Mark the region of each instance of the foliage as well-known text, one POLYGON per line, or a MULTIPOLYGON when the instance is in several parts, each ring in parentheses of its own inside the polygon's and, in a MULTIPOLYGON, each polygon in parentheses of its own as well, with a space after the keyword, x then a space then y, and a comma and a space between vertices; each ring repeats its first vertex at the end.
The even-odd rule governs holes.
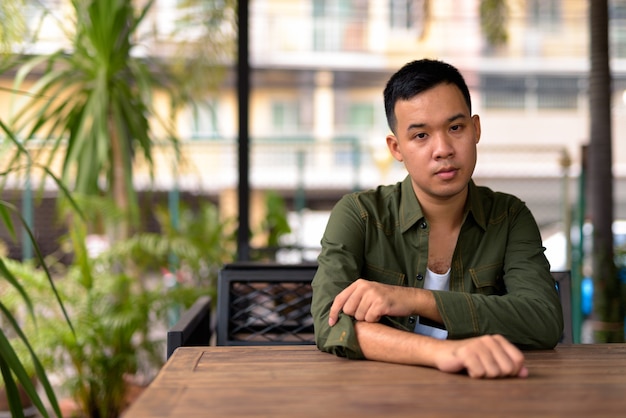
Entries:
POLYGON ((217 205, 208 202, 202 204, 195 210, 184 205, 181 209, 177 227, 173 227, 170 211, 162 207, 155 208, 155 213, 160 225, 160 233, 144 233, 136 234, 123 242, 118 242, 102 256, 112 260, 127 260, 141 272, 159 272, 165 275, 173 275, 176 279, 175 290, 177 301, 183 307, 189 307, 200 294, 210 294, 215 297, 217 273, 220 267, 234 260, 236 249, 236 239, 233 226, 236 219, 221 219, 217 205))
MULTIPOLYGON (((60 269, 56 280, 63 301, 76 325, 76 339, 71 338, 66 327, 59 326, 55 315, 51 316, 52 307, 46 305, 46 292, 35 292, 41 279, 28 285, 30 289, 39 295, 36 304, 39 308, 38 316, 46 314, 40 321, 38 343, 46 360, 53 365, 56 373, 61 373, 66 386, 88 417, 117 417, 124 405, 124 394, 127 387, 126 376, 140 374, 150 379, 163 363, 165 355, 164 338, 166 332, 154 333, 155 328, 165 330, 170 324, 172 312, 189 306, 202 294, 215 294, 215 280, 219 267, 234 258, 234 237, 229 233, 231 221, 220 219, 216 206, 206 203, 195 212, 185 207, 182 211, 178 229, 170 228, 169 214, 162 208, 156 209, 162 225, 162 234, 147 233, 135 234, 127 240, 114 242, 110 248, 96 256, 90 256, 86 244, 86 224, 74 221, 69 240, 74 260, 67 270, 60 269), (175 268, 176 287, 163 280, 168 276, 169 268, 175 268), (45 347, 58 347, 54 353, 45 347), (171 257, 177 260, 172 265, 171 257)), ((85 207, 98 206, 83 197, 80 201, 85 207)))
MULTIPOLYGON (((32 334, 24 332, 21 321, 16 316, 16 311, 26 312, 26 317, 35 320, 35 311, 29 290, 24 284, 21 276, 14 274, 7 266, 10 262, 0 253, 0 296, 1 326, 0 333, 0 369, 4 386, 8 397, 10 409, 13 417, 22 417, 23 413, 17 386, 18 381, 43 417, 48 417, 49 415, 31 379, 35 375, 42 386, 53 410, 57 416, 61 415, 57 400, 43 367, 32 346, 27 334, 32 338, 32 334), (21 309, 5 305, 4 294, 12 290, 21 303, 21 309), (20 356, 14 347, 22 347, 20 356), (30 373, 24 366, 29 365, 30 373)), ((48 292, 48 303, 56 305, 61 314, 57 320, 66 325, 72 333, 72 326, 53 281, 50 273, 28 224, 15 207, 7 202, 0 200, 0 218, 12 237, 16 238, 15 230, 12 219, 17 218, 20 226, 26 230, 35 250, 36 259, 40 266, 43 282, 48 292)), ((28 161, 27 167, 31 167, 29 154, 0 119, 0 129, 4 134, 3 142, 14 145, 19 157, 28 161)), ((39 167, 56 182, 62 194, 67 194, 69 202, 75 207, 75 203, 62 183, 45 167, 39 167)), ((4 180, 10 172, 2 172, 0 175, 4 180)), ((76 215, 80 216, 79 210, 76 215)))
MULTIPOLYGON (((62 314, 55 304, 50 303, 50 289, 46 286, 45 274, 34 265, 7 260, 7 267, 27 285, 33 304, 36 321, 26 321, 25 329, 38 334, 33 346, 39 357, 50 367, 49 371, 61 377, 65 387, 73 396, 87 417, 113 418, 119 416, 124 406, 128 375, 143 373, 147 375, 162 364, 164 350, 163 337, 154 338, 150 332, 153 327, 164 321, 168 306, 171 302, 159 281, 148 282, 112 265, 107 257, 93 258, 89 256, 85 242, 85 225, 77 221, 71 231, 74 261, 67 269, 57 264, 55 283, 61 299, 73 320, 74 330, 61 320, 62 314)), ((15 299, 15 292, 7 292, 5 299, 14 304, 16 310, 20 305, 15 299)))
MULTIPOLYGON (((154 144, 164 140, 174 147, 173 158, 178 159, 178 143, 173 130, 174 111, 191 98, 202 98, 218 80, 215 53, 219 51, 223 59, 229 51, 219 49, 233 40, 234 1, 190 1, 184 14, 195 19, 184 24, 186 30, 202 21, 204 27, 195 42, 169 50, 184 52, 178 57, 145 54, 146 36, 161 36, 139 28, 150 14, 154 1, 132 2, 121 0, 71 0, 72 18, 59 23, 71 44, 68 50, 61 49, 50 55, 31 57, 17 69, 13 91, 17 96, 11 127, 18 132, 21 142, 14 140, 13 156, 3 160, 10 163, 7 173, 13 174, 37 164, 49 171, 56 161, 62 161, 61 177, 81 196, 81 204, 87 209, 92 230, 99 232, 98 223, 121 226, 113 235, 114 240, 127 235, 126 220, 136 218, 137 199, 133 184, 133 163, 140 154, 151 169, 154 144), (168 97, 172 109, 164 116, 153 106, 155 88, 168 97), (40 153, 25 164, 22 160, 23 152, 31 142, 40 153), (101 198, 108 203, 89 206, 85 196, 101 198), (218 29, 222 42, 207 42, 207 36, 218 29), (206 21, 200 16, 212 16, 206 21)), ((61 371, 70 370, 67 382, 86 412, 99 416, 114 416, 118 411, 123 375, 138 371, 143 360, 160 361, 156 353, 161 345, 147 336, 148 324, 154 325, 168 311, 167 304, 184 304, 205 287, 182 286, 165 295, 160 282, 155 288, 142 281, 143 273, 156 264, 163 266, 163 257, 176 258, 181 267, 210 276, 216 269, 214 260, 227 259, 230 247, 219 230, 215 232, 215 242, 207 247, 207 224, 217 229, 224 224, 214 218, 215 209, 203 211, 204 222, 209 218, 212 222, 188 226, 196 234, 190 239, 180 235, 161 236, 139 235, 119 244, 97 259, 88 258, 84 241, 86 230, 74 212, 69 216, 73 234, 70 239, 74 262, 66 271, 58 270, 59 297, 65 301, 76 324, 75 333, 59 319, 59 312, 42 280, 50 276, 45 265, 20 264, 7 260, 11 267, 1 264, 3 276, 8 277, 20 306, 25 303, 32 316, 19 318, 38 336, 36 343, 44 346, 41 352, 61 371), (143 266, 138 248, 146 254, 165 250, 160 257, 143 266), (24 291, 21 282, 32 278, 28 296, 24 291), (12 271, 20 271, 20 283, 15 279, 12 271)), ((14 370, 22 381, 26 375, 0 340, 2 371, 14 370)), ((3 208, 0 213, 11 231, 10 217, 3 208)), ((4 8, 21 2, 1 2, 4 8)), ((60 191, 68 192, 58 181, 60 191)), ((188 274, 196 279, 204 275, 188 274)))
POLYGON ((21 41, 26 31, 24 16, 19 12, 23 6, 24 0, 16 0, 12 1, 6 1, 0 2, 0 54, 8 54, 15 43, 21 41))
MULTIPOLYGON (((207 94, 209 87, 218 79, 213 71, 209 71, 228 51, 221 51, 222 56, 216 57, 219 48, 224 47, 229 34, 234 40, 234 31, 226 31, 219 39, 224 39, 223 43, 207 42, 207 37, 224 30, 221 19, 228 20, 234 3, 218 1, 192 2, 183 9, 183 16, 198 14, 211 17, 197 33, 197 38, 193 44, 174 39, 175 44, 169 51, 181 51, 182 56, 164 59, 156 55, 149 59, 144 52, 160 34, 144 29, 155 1, 133 2, 122 0, 71 0, 73 22, 59 22, 66 32, 71 45, 71 51, 61 49, 49 55, 34 56, 18 68, 13 89, 17 93, 26 88, 28 79, 37 79, 26 97, 20 97, 21 106, 16 110, 11 126, 26 142, 42 140, 47 154, 44 164, 49 167, 54 160, 62 160, 62 179, 76 192, 86 195, 106 195, 114 200, 124 216, 124 221, 108 225, 116 239, 123 239, 130 233, 128 221, 137 220, 137 196, 133 186, 133 163, 140 155, 153 173, 153 147, 158 143, 166 143, 173 147, 172 159, 180 159, 174 124, 177 109, 192 99, 207 94), (156 110, 154 97, 155 91, 164 92, 171 106, 168 112, 156 110)), ((190 31, 201 24, 196 20, 188 20, 180 27, 190 31)))
POLYGON ((261 225, 261 233, 267 234, 267 243, 268 247, 273 248, 280 246, 280 238, 284 235, 290 233, 291 229, 287 220, 287 209, 283 198, 278 193, 269 191, 265 197, 266 211, 266 215, 261 225))
POLYGON ((79 193, 99 194, 104 190, 112 190, 124 210, 131 211, 134 195, 131 166, 135 152, 141 151, 147 161, 151 162, 152 142, 149 133, 147 114, 151 113, 151 75, 146 63, 131 58, 133 34, 149 9, 152 0, 136 15, 130 2, 101 0, 85 1, 73 0, 75 33, 73 38, 72 53, 60 50, 50 55, 35 56, 20 67, 15 78, 15 90, 20 91, 26 78, 34 72, 43 69, 44 73, 32 88, 30 97, 15 114, 12 126, 25 140, 42 139, 51 145, 48 166, 59 153, 63 153, 62 179, 79 193))
POLYGON ((508 40, 508 33, 507 28, 509 12, 507 2, 506 0, 481 0, 479 8, 481 28, 484 35, 490 45, 497 46, 506 44, 508 40))
MULTIPOLYGON (((33 264, 6 260, 7 271, 20 278, 23 286, 28 288, 34 317, 22 318, 27 332, 37 332, 34 349, 50 371, 61 377, 65 388, 76 399, 87 417, 117 417, 125 404, 124 396, 127 386, 126 376, 140 374, 150 379, 165 359, 164 332, 154 333, 155 329, 166 329, 173 310, 186 308, 192 304, 200 294, 215 294, 215 280, 219 266, 234 259, 235 240, 230 226, 233 221, 221 220, 216 206, 205 202, 197 211, 185 208, 182 212, 179 229, 167 228, 170 223, 169 216, 163 208, 157 210, 163 226, 163 234, 136 234, 128 240, 114 243, 111 248, 96 256, 90 255, 86 243, 86 223, 78 219, 74 221, 67 242, 71 247, 74 262, 68 267, 53 263, 54 283, 75 327, 74 332, 67 324, 60 320, 62 313, 53 302, 44 271, 33 264), (171 287, 163 280, 173 254, 176 260, 177 287, 171 287)), ((3 302, 9 298, 11 310, 19 311, 23 303, 16 289, 3 294, 3 302)))
POLYGON ((179 95, 175 97, 191 104, 204 100, 207 91, 215 91, 223 78, 228 65, 232 60, 236 46, 237 31, 236 24, 236 14, 237 0, 178 0, 177 5, 179 17, 175 23, 175 28, 170 37, 176 41, 176 47, 172 55, 168 60, 170 64, 168 68, 175 80, 179 95))

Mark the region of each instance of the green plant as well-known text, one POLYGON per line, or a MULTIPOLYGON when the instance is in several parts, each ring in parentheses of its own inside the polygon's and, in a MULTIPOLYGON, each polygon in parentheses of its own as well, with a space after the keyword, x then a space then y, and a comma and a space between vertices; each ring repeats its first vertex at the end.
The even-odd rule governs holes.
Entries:
MULTIPOLYGON (((77 402, 86 417, 112 418, 118 417, 124 407, 128 376, 143 373, 148 374, 159 368, 163 361, 164 354, 163 336, 154 337, 151 333, 153 327, 160 327, 170 302, 159 281, 140 280, 131 274, 110 263, 107 258, 90 258, 85 245, 85 225, 77 221, 71 231, 71 238, 74 260, 70 267, 57 266, 54 280, 60 297, 73 320, 74 330, 60 320, 63 314, 56 305, 50 303, 50 291, 46 284, 46 278, 42 271, 32 264, 7 261, 7 267, 27 285, 33 302, 35 320, 25 321, 24 328, 38 334, 32 345, 37 354, 63 382, 63 386, 77 402)), ((15 303, 15 291, 8 292, 7 298, 15 303)))
MULTIPOLYGON (((178 228, 168 228, 172 223, 166 210, 159 210, 159 218, 163 224, 163 232, 159 234, 136 234, 127 240, 115 242, 109 249, 95 256, 89 254, 86 244, 87 224, 79 219, 73 222, 65 248, 71 248, 73 262, 68 267, 54 263, 54 279, 59 295, 74 323, 74 332, 59 319, 62 312, 51 302, 50 291, 46 286, 45 274, 33 264, 7 261, 8 269, 28 287, 33 303, 37 324, 26 320, 28 331, 37 329, 37 338, 34 347, 39 356, 64 383, 64 388, 79 404, 85 416, 105 418, 118 416, 124 407, 128 376, 143 375, 148 381, 162 365, 165 355, 165 333, 172 309, 183 309, 191 305, 201 293, 215 295, 215 280, 219 267, 234 258, 234 238, 230 226, 233 221, 220 219, 216 205, 205 203, 197 210, 182 208, 178 228), (178 286, 168 287, 163 279, 162 270, 172 267, 171 257, 176 259, 178 286)), ((13 306, 16 310, 20 305, 17 291, 11 291, 13 306)), ((81 207, 99 206, 87 202, 91 199, 80 199, 81 207)))
POLYGON ((171 214, 165 207, 156 207, 154 212, 160 226, 160 233, 139 233, 122 242, 115 243, 103 256, 108 258, 129 263, 142 272, 160 272, 172 275, 177 278, 176 285, 171 290, 182 308, 190 306, 200 294, 209 294, 215 297, 217 273, 220 267, 234 260, 236 250, 235 219, 221 219, 218 207, 212 203, 204 202, 195 210, 182 205, 178 219, 174 222, 171 214))
POLYGON ((154 1, 150 1, 136 14, 131 2, 116 0, 96 0, 88 1, 72 0, 74 19, 73 51, 68 55, 63 49, 50 55, 35 56, 20 67, 15 78, 15 90, 20 91, 26 78, 38 68, 45 67, 45 73, 32 88, 30 99, 15 114, 12 125, 27 142, 35 138, 42 139, 51 145, 49 164, 59 152, 63 153, 62 177, 76 192, 87 194, 100 194, 103 190, 101 183, 106 178, 105 191, 109 191, 127 216, 131 217, 135 195, 132 183, 132 161, 136 152, 141 152, 146 160, 151 163, 153 138, 151 138, 147 115, 153 113, 151 102, 153 79, 146 63, 131 57, 133 36, 154 1))
MULTIPOLYGON (((12 262, 0 254, 0 296, 0 325, 0 368, 3 384, 3 388, 6 392, 11 413, 14 418, 24 417, 18 387, 21 386, 42 416, 47 418, 49 415, 36 389, 32 379, 34 375, 43 387, 46 395, 55 414, 61 416, 59 405, 43 366, 32 347, 27 333, 22 328, 23 324, 16 312, 26 311, 25 318, 35 322, 35 310, 31 297, 20 276, 16 276, 7 265, 12 262), (21 302, 19 307, 15 305, 11 306, 5 303, 4 294, 12 290, 21 302), (22 347, 20 356, 15 346, 22 347), (25 366, 33 366, 28 371, 25 366)), ((28 224, 15 207, 7 202, 0 200, 0 216, 2 222, 14 239, 16 238, 13 218, 19 219, 19 223, 26 231, 35 251, 36 258, 49 293, 49 304, 54 303, 60 310, 59 322, 66 324, 71 331, 72 325, 60 299, 49 271, 28 224)), ((30 170, 31 164, 29 153, 15 137, 12 131, 0 120, 0 131, 4 133, 4 143, 13 145, 17 150, 16 155, 28 161, 26 165, 30 170)), ((68 202, 75 206, 75 203, 61 182, 45 167, 39 167, 51 178, 56 181, 62 193, 68 194, 68 202)), ((4 179, 15 171, 15 166, 12 170, 1 172, 0 177, 4 179)))
MULTIPOLYGON (((19 338, 15 337, 9 339, 9 342, 15 351, 18 358, 34 385, 38 384, 37 383, 35 367, 29 351, 24 342, 19 338)), ((23 411, 32 415, 35 411, 33 404, 22 385, 18 382, 18 390, 23 411)), ((0 411, 4 412, 8 410, 8 399, 4 379, 0 373, 0 411)))
POLYGON ((278 247, 280 244, 280 238, 284 235, 292 232, 287 219, 287 210, 284 199, 276 192, 271 191, 266 193, 265 197, 266 211, 266 215, 261 225, 261 233, 267 234, 267 243, 268 247, 278 247))
MULTIPOLYGON (((177 42, 171 51, 184 51, 184 56, 173 55, 163 59, 159 58, 160 51, 150 50, 151 41, 163 48, 170 47, 170 43, 158 44, 160 34, 148 29, 147 17, 153 12, 154 0, 139 2, 123 0, 71 0, 67 16, 73 16, 72 21, 62 20, 59 24, 71 45, 70 49, 62 48, 53 54, 33 56, 17 69, 13 90, 20 96, 21 105, 17 108, 11 121, 13 129, 27 142, 41 140, 47 153, 43 164, 47 165, 56 160, 62 160, 61 176, 75 192, 86 195, 105 195, 114 200, 124 216, 122 220, 108 225, 110 235, 116 239, 123 239, 130 235, 132 222, 137 220, 137 197, 133 183, 133 164, 140 156, 153 171, 153 150, 156 145, 172 146, 172 165, 180 159, 175 124, 177 110, 192 99, 207 94, 216 82, 215 62, 226 52, 216 45, 227 48, 228 42, 213 43, 213 39, 224 39, 222 24, 232 18, 228 12, 234 8, 233 1, 190 1, 185 7, 184 17, 203 15, 212 16, 209 23, 186 18, 183 26, 200 36, 193 44, 177 42), (157 109, 156 91, 166 96, 170 109, 157 109), (216 50, 197 49, 199 45, 211 45, 216 50), (149 55, 135 51, 145 47, 149 55), (30 89, 27 80, 36 80, 30 89), (22 90, 28 90, 29 94, 25 97, 22 90), (196 30, 200 24, 204 31, 196 30)), ((230 31, 230 39, 234 39, 234 31, 230 31)))

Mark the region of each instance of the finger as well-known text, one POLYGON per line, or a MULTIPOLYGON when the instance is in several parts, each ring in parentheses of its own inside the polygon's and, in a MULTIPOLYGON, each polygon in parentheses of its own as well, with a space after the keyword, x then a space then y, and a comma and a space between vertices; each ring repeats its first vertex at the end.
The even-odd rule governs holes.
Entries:
POLYGON ((472 353, 464 358, 464 365, 467 373, 470 377, 475 378, 482 378, 485 376, 486 372, 483 361, 480 357, 479 353, 472 353))
POLYGON ((348 314, 353 313, 354 318, 360 321, 368 321, 368 316, 371 311, 371 303, 368 298, 363 295, 359 294, 353 294, 349 301, 346 303, 346 307, 348 314))
POLYGON ((518 348, 503 337, 499 335, 495 336, 495 340, 500 346, 502 351, 498 353, 500 356, 500 361, 505 362, 510 366, 506 371, 508 372, 507 376, 516 376, 525 377, 528 375, 528 371, 524 366, 524 361, 525 359, 523 353, 518 348))
POLYGON ((478 359, 481 367, 475 369, 475 374, 478 369, 484 374, 478 375, 476 377, 485 377, 489 378, 518 376, 523 368, 523 364, 524 358, 522 353, 512 344, 503 337, 498 335, 498 336, 483 337, 482 342, 486 348, 478 353, 478 359))
POLYGON ((328 322, 331 327, 337 322, 340 313, 343 309, 346 302, 350 297, 354 290, 352 284, 338 294, 333 301, 329 313, 329 318, 328 322))
POLYGON ((358 320, 363 320, 363 312, 366 312, 367 308, 365 307, 361 307, 364 295, 362 290, 355 285, 348 297, 344 302, 342 311, 346 314, 354 317, 358 320))
POLYGON ((363 298, 360 303, 360 307, 363 306, 363 321, 374 323, 379 321, 382 315, 380 304, 374 300, 370 301, 365 298, 363 298))
POLYGON ((526 366, 522 366, 519 371, 516 377, 525 378, 529 376, 529 371, 527 367, 526 366))

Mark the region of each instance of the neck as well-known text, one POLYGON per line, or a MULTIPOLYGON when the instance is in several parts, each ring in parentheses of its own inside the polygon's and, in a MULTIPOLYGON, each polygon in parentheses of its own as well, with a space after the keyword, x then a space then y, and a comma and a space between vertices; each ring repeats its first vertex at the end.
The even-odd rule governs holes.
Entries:
POLYGON ((468 193, 468 188, 465 188, 463 192, 448 198, 438 198, 430 196, 417 196, 424 215, 430 224, 447 225, 452 229, 461 225, 466 201, 468 193))

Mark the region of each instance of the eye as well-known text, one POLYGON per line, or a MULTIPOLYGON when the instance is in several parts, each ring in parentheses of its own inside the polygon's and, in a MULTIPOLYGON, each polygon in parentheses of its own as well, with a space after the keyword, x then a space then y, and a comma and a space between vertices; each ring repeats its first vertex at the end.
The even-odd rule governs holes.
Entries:
POLYGON ((423 132, 419 132, 414 135, 414 138, 419 139, 425 139, 427 136, 427 134, 423 132))
POLYGON ((459 131, 462 129, 462 125, 458 124, 456 125, 454 125, 450 127, 450 130, 454 132, 459 131))

